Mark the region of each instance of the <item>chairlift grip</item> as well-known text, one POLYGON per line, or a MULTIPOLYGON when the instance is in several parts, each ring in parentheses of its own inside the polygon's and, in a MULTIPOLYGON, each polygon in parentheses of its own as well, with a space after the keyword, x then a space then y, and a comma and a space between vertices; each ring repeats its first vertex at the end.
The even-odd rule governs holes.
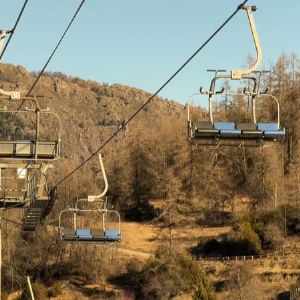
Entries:
POLYGON ((257 7, 255 6, 250 6, 242 5, 238 8, 246 10, 249 9, 252 11, 256 11, 257 9, 257 7))
POLYGON ((0 28, 0 34, 4 34, 3 33, 7 34, 11 34, 13 31, 14 30, 1 30, 0 28))

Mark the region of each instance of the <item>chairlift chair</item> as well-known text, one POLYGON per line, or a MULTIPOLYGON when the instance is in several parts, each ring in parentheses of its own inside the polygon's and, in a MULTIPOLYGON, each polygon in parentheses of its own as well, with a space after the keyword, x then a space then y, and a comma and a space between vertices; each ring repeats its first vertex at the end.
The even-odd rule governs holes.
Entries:
MULTIPOLYGON (((10 136, 4 137, 1 131, 0 144, 0 203, 4 206, 10 204, 25 207, 22 222, 22 227, 24 231, 34 231, 43 218, 48 214, 52 207, 55 200, 54 194, 49 192, 47 188, 47 180, 46 173, 49 168, 54 166, 48 162, 58 159, 60 155, 61 131, 60 117, 47 109, 41 109, 36 96, 22 96, 20 91, 6 91, 0 88, 0 99, 8 102, 9 109, 3 105, 0 109, 0 115, 9 114, 13 119, 18 120, 17 116, 26 114, 26 116, 35 116, 28 120, 34 120, 35 127, 33 138, 28 138, 18 137, 16 133, 17 129, 16 126, 14 137, 10 136), (42 139, 40 130, 41 128, 41 116, 51 115, 55 117, 58 128, 57 136, 50 138, 42 139), (24 184, 21 189, 13 189, 6 185, 7 176, 3 173, 8 172, 16 173, 8 179, 14 181, 22 180, 24 184), (25 101, 33 103, 35 107, 31 108, 19 109, 25 101), (21 104, 17 110, 15 109, 19 101, 21 104)), ((13 32, 8 30, 0 30, 0 55, 2 51, 3 42, 6 36, 13 32)))
POLYGON ((118 212, 113 210, 99 209, 83 209, 67 208, 60 213, 59 218, 60 239, 65 242, 101 243, 108 242, 121 242, 121 220, 120 216, 118 212), (99 215, 99 222, 94 223, 93 227, 83 227, 79 226, 77 220, 79 213, 83 216, 86 215, 85 218, 90 219, 92 214, 96 214, 95 213, 99 215), (113 214, 117 216, 117 225, 112 228, 106 227, 106 220, 108 216, 113 214), (70 221, 67 226, 63 226, 62 223, 63 216, 66 216, 70 221), (68 218, 67 213, 71 216, 68 218), (77 222, 73 222, 76 220, 77 222))
POLYGON ((21 97, 19 93, 15 92, 7 92, 0 90, 1 99, 5 99, 11 101, 21 101, 25 100, 33 102, 36 106, 33 108, 25 108, 25 110, 19 110, 9 109, 5 106, 0 109, 0 115, 8 114, 16 118, 19 114, 22 115, 30 116, 34 115, 35 119, 35 128, 34 137, 31 139, 21 139, 17 137, 11 138, 0 138, 0 159, 11 160, 34 161, 50 161, 58 159, 60 155, 61 131, 60 117, 57 114, 46 109, 40 109, 36 98, 32 97, 21 97), (56 120, 58 129, 57 136, 52 139, 42 140, 40 138, 40 127, 41 117, 46 116, 53 116, 56 120))
POLYGON ((78 199, 74 208, 69 207, 61 212, 59 216, 59 225, 60 239, 64 242, 91 243, 105 243, 120 242, 122 237, 121 234, 121 219, 120 214, 116 211, 108 208, 107 198, 105 195, 108 189, 108 183, 103 163, 101 154, 99 154, 99 161, 105 185, 101 194, 88 196, 87 199, 78 199), (93 213, 99 216, 99 220, 98 224, 92 226, 84 227, 78 225, 78 216, 84 216, 88 221, 93 213), (79 208, 81 202, 87 205, 93 203, 99 204, 102 206, 93 209, 79 208), (117 219, 114 226, 110 228, 107 224, 107 220, 109 216, 115 216, 117 219), (67 226, 63 226, 63 219, 65 216, 68 221, 67 226))
POLYGON ((210 145, 214 146, 221 145, 234 145, 261 146, 263 143, 273 141, 281 141, 285 136, 285 129, 280 127, 280 112, 278 100, 273 96, 266 94, 276 101, 278 112, 278 119, 277 123, 267 123, 257 122, 256 117, 256 98, 264 95, 259 90, 261 72, 260 70, 258 79, 253 75, 260 64, 262 59, 262 52, 252 13, 257 8, 252 6, 243 6, 242 8, 246 10, 257 55, 256 61, 253 66, 243 70, 233 70, 228 74, 224 74, 225 70, 207 70, 215 73, 210 85, 209 91, 204 91, 200 87, 200 93, 193 94, 189 99, 187 104, 188 110, 188 138, 191 142, 203 145, 210 145), (253 91, 248 91, 244 90, 244 94, 235 94, 238 95, 246 95, 251 97, 252 114, 252 118, 251 122, 242 122, 228 121, 222 122, 214 120, 212 106, 213 96, 224 92, 224 87, 221 91, 216 91, 216 82, 220 79, 241 80, 245 79, 253 81, 253 91), (191 116, 190 107, 190 102, 193 96, 207 94, 208 100, 209 121, 204 121, 200 120, 194 121, 191 116))
POLYGON ((49 211, 55 200, 49 193, 47 189, 47 180, 46 173, 48 169, 54 167, 50 162, 59 158, 60 154, 60 127, 60 119, 57 114, 46 109, 41 109, 36 97, 28 96, 23 97, 19 91, 7 91, 0 89, 0 99, 8 102, 7 106, 1 106, 0 111, 0 116, 10 115, 11 119, 18 121, 19 116, 29 116, 29 120, 34 124, 33 128, 27 128, 33 132, 33 136, 29 138, 25 138, 18 136, 17 131, 18 127, 15 128, 15 133, 5 136, 1 133, 0 142, 0 204, 3 206, 14 205, 19 205, 24 208, 22 222, 22 227, 24 231, 34 231, 49 211), (52 138, 41 139, 41 118, 50 115, 55 118, 57 131, 52 138), (23 180, 23 187, 20 189, 12 189, 10 183, 6 184, 7 172, 15 173, 10 182, 23 180), (31 107, 20 110, 16 109, 18 102, 23 104, 24 101, 31 102, 31 107), (19 170, 23 171, 23 178, 19 178, 19 170))
MULTIPOLYGON (((216 121, 213 115, 212 108, 210 108, 210 120, 205 122, 197 121, 195 123, 190 115, 188 122, 189 134, 188 139, 193 143, 203 145, 210 145, 214 146, 218 145, 233 146, 245 145, 246 146, 260 146, 265 144, 283 141, 286 135, 286 131, 280 124, 280 109, 278 99, 270 94, 263 94, 257 93, 256 98, 269 98, 276 102, 277 110, 277 120, 264 122, 257 120, 255 111, 252 112, 252 122, 221 121, 216 121)), ((238 96, 246 95, 237 93, 231 95, 238 96)), ((256 109, 252 101, 252 110, 256 109)), ((209 100, 212 101, 212 96, 209 100)))

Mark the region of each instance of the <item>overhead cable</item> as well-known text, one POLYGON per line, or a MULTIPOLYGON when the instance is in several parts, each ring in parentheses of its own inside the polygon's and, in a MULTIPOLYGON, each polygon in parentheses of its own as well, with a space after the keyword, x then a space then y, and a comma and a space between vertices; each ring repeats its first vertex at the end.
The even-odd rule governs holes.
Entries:
POLYGON ((6 42, 2 52, 0 55, 0 60, 1 60, 10 42, 13 35, 14 34, 23 13, 27 4, 29 0, 25 0, 25 1, 19 14, 16 20, 14 27, 9 32, 10 34, 8 39, 7 42, 6 42))
MULTIPOLYGON (((47 60, 41 71, 39 73, 36 79, 30 88, 27 93, 27 96, 31 96, 30 95, 34 89, 41 77, 45 71, 48 65, 52 59, 58 48, 65 37, 71 26, 86 0, 82 0, 79 6, 75 12, 72 18, 62 35, 51 54, 47 60)), ((19 106, 17 110, 18 111, 20 110, 23 105, 25 101, 24 99, 19 106)))
POLYGON ((163 89, 183 70, 201 50, 221 31, 226 25, 238 12, 249 0, 246 0, 238 6, 235 10, 209 38, 189 57, 169 78, 155 93, 151 95, 145 103, 134 113, 129 118, 125 123, 121 126, 94 152, 79 165, 73 170, 59 181, 53 188, 57 188, 61 184, 76 172, 97 154, 101 150, 117 136, 119 132, 120 132, 144 109, 163 89))

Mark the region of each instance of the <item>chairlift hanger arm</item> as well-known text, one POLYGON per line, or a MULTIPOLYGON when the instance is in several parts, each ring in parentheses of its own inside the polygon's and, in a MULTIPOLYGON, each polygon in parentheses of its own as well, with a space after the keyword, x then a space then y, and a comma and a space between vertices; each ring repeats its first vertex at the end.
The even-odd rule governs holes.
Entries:
POLYGON ((104 190, 98 195, 89 195, 88 197, 88 201, 91 202, 96 201, 94 200, 101 199, 103 197, 104 197, 108 190, 108 182, 104 166, 101 153, 97 156, 99 157, 99 162, 101 169, 105 186, 104 185, 104 190))
POLYGON ((255 11, 258 9, 254 6, 249 6, 243 5, 239 8, 246 10, 253 39, 256 51, 257 57, 256 56, 256 61, 253 66, 248 69, 242 70, 232 70, 231 75, 231 79, 236 80, 242 79, 245 75, 249 75, 249 74, 257 69, 261 63, 262 57, 262 52, 259 37, 257 32, 255 23, 253 15, 253 11, 255 11))
POLYGON ((10 30, 0 30, 0 55, 2 54, 2 50, 4 41, 8 33, 9 34, 13 32, 10 30))

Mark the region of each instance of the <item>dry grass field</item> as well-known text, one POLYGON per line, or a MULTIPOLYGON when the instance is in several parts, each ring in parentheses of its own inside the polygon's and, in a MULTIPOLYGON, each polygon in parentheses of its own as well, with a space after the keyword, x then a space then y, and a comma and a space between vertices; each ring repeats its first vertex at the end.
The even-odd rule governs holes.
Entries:
POLYGON ((123 240, 121 244, 121 248, 131 250, 154 254, 154 253, 160 245, 170 242, 170 233, 171 235, 171 240, 174 247, 179 250, 187 250, 192 247, 195 246, 201 237, 212 237, 229 232, 231 228, 229 227, 204 228, 188 226, 176 228, 171 230, 167 229, 162 229, 158 226, 131 222, 122 223, 123 240))
MULTIPOLYGON (((116 253, 117 261, 121 270, 125 269, 127 264, 134 260, 143 262, 150 258, 162 245, 171 246, 178 251, 185 252, 189 252, 192 247, 196 245, 200 238, 207 237, 217 237, 218 235, 228 233, 231 227, 218 227, 212 228, 188 225, 171 229, 163 229, 157 224, 130 222, 123 222, 122 227, 123 241, 119 244, 112 245, 112 251, 116 253)), ((256 285, 259 292, 264 295, 264 299, 273 299, 274 295, 288 290, 290 285, 295 281, 295 277, 300 275, 300 264, 298 257, 279 257, 277 258, 265 259, 252 261, 238 262, 233 261, 221 262, 211 262, 199 261, 199 264, 208 272, 211 279, 215 282, 221 282, 233 276, 235 269, 241 267, 251 271, 251 284, 256 285)), ((134 299, 131 294, 110 282, 102 282, 97 284, 87 285, 74 277, 61 282, 63 289, 63 294, 52 299, 65 300, 90 299, 116 299, 125 300, 134 299)), ((218 292, 218 299, 230 299, 231 292, 225 291, 218 292)), ((299 244, 297 240, 288 240, 286 247, 289 249, 299 244)), ((183 295, 175 299, 180 300, 192 299, 190 295, 183 295)), ((11 300, 16 299, 18 293, 12 293, 8 299, 11 300)))

